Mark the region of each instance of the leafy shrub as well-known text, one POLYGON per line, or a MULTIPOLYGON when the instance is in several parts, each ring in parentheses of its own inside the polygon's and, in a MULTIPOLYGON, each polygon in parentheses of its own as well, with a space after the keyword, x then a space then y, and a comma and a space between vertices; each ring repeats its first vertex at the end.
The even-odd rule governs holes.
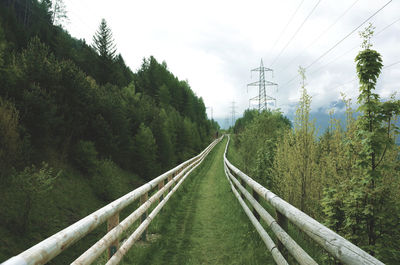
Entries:
POLYGON ((96 172, 91 180, 91 184, 93 188, 96 195, 103 200, 108 202, 113 200, 117 198, 121 195, 121 191, 123 190, 121 172, 117 165, 113 161, 106 159, 108 160, 104 160, 98 161, 97 166, 96 172))
POLYGON ((13 181, 15 185, 20 192, 23 196, 23 201, 21 210, 22 218, 18 218, 22 221, 21 227, 23 231, 26 231, 29 225, 30 217, 31 213, 34 208, 37 201, 43 196, 53 189, 53 186, 57 178, 61 173, 61 171, 55 172, 53 168, 49 167, 48 163, 42 162, 41 168, 38 168, 34 165, 27 167, 22 171, 17 173, 13 176, 13 181))

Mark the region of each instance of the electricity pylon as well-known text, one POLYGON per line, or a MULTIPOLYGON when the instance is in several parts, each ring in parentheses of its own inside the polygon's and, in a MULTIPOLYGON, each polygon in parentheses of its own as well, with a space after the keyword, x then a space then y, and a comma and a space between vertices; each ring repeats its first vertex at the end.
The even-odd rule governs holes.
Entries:
POLYGON ((266 86, 277 86, 277 84, 269 81, 265 80, 265 72, 271 71, 272 72, 273 70, 269 68, 263 66, 263 60, 261 59, 260 67, 251 70, 251 72, 259 72, 259 81, 248 84, 247 86, 257 86, 259 87, 259 91, 258 96, 255 97, 250 99, 250 101, 254 101, 254 100, 258 101, 258 111, 260 112, 265 109, 268 109, 267 101, 274 101, 276 107, 276 99, 266 94, 266 86))

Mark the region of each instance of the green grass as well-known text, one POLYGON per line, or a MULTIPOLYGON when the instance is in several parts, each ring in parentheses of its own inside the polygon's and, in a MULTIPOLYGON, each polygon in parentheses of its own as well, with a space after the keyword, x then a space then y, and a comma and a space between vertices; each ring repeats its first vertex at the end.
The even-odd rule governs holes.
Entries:
POLYGON ((168 202, 162 212, 158 215, 150 226, 148 232, 151 236, 149 241, 145 243, 141 242, 135 245, 124 259, 122 264, 274 264, 264 244, 247 217, 232 192, 223 171, 223 153, 227 139, 219 143, 203 162, 185 181, 168 202))

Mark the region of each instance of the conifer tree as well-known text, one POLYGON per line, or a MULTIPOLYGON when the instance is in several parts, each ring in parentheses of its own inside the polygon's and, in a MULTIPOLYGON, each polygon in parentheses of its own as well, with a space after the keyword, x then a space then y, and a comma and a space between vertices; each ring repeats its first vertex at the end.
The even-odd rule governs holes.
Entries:
POLYGON ((101 58, 104 59, 111 61, 114 59, 116 51, 116 45, 115 45, 111 30, 108 26, 106 20, 103 18, 101 21, 99 28, 93 38, 93 45, 95 49, 98 53, 101 58))

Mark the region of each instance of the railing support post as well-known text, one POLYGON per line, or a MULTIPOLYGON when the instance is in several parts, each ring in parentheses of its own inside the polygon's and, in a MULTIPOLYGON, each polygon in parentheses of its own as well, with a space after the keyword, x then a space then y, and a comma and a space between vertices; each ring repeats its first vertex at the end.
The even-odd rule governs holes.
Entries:
MULTIPOLYGON (((260 201, 259 199, 259 195, 253 188, 252 190, 252 195, 254 199, 258 202, 260 201)), ((259 214, 253 206, 253 214, 258 221, 260 221, 260 216, 259 214)))
MULTIPOLYGON (((147 192, 141 196, 140 199, 140 204, 144 204, 148 199, 148 192, 147 192)), ((147 218, 148 214, 148 210, 145 210, 147 211, 143 213, 141 217, 141 223, 147 218)), ((147 230, 143 230, 145 231, 142 234, 141 239, 142 241, 146 241, 146 236, 147 230)))
MULTIPOLYGON (((175 174, 171 175, 169 175, 168 178, 168 182, 170 182, 175 174)), ((172 190, 172 185, 171 185, 168 191, 168 192, 172 190)))
MULTIPOLYGON (((119 224, 119 214, 117 211, 117 213, 109 218, 107 222, 107 232, 111 230, 119 224)), ((108 259, 110 259, 116 252, 119 247, 119 239, 118 239, 112 243, 108 249, 108 259)))
MULTIPOLYGON (((286 217, 278 211, 276 210, 276 217, 277 222, 281 228, 287 232, 288 232, 288 221, 286 217)), ((288 252, 284 245, 279 241, 281 240, 277 240, 278 241, 277 243, 278 249, 282 254, 283 256, 287 261, 288 257, 288 252)))
MULTIPOLYGON (((161 190, 164 186, 164 180, 163 180, 159 182, 158 185, 158 190, 161 190)), ((164 194, 162 194, 159 199, 159 203, 163 200, 164 194)))

